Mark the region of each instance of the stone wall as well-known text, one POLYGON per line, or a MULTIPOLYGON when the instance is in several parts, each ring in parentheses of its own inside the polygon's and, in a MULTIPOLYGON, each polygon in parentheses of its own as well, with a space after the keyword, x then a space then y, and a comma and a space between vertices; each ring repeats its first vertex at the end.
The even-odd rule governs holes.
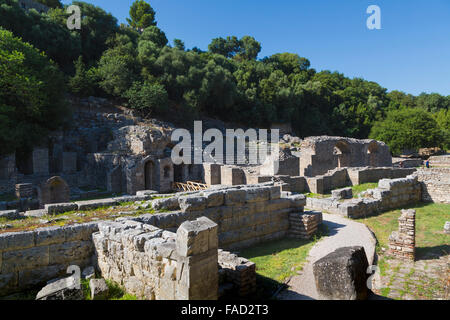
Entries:
POLYGON ((93 235, 93 239, 96 250, 99 268, 106 279, 110 279, 124 286, 127 292, 148 300, 216 300, 218 296, 218 250, 217 225, 207 218, 202 217, 194 221, 182 223, 176 234, 162 230, 152 226, 132 221, 116 222, 104 222, 99 224, 99 232, 93 235))
POLYGON ((378 188, 374 189, 370 189, 360 194, 358 198, 344 201, 331 198, 314 198, 308 197, 306 207, 316 210, 339 214, 351 218, 358 218, 372 215, 373 214, 414 204, 422 200, 421 184, 418 181, 416 176, 411 175, 405 178, 393 179, 383 179, 379 181, 378 188))
POLYGON ((219 249, 218 253, 219 275, 219 297, 228 297, 234 299, 237 297, 244 298, 250 298, 256 291, 256 265, 247 259, 240 257, 230 252, 219 249))
POLYGON ((6 233, 0 234, 0 296, 22 291, 41 285, 45 285, 47 281, 55 278, 64 275, 68 266, 73 265, 77 265, 83 267, 91 264, 94 251, 93 244, 91 238, 92 233, 98 230, 96 223, 90 223, 70 226, 41 228, 33 231, 12 233, 6 233))
POLYGON ((206 191, 173 199, 161 200, 166 202, 172 209, 178 207, 182 210, 167 213, 143 215, 132 219, 140 222, 150 224, 162 229, 175 230, 182 222, 205 216, 218 224, 219 240, 220 247, 226 249, 235 249, 250 246, 261 242, 278 239, 286 236, 290 228, 289 217, 290 212, 302 212, 306 201, 304 195, 296 195, 281 197, 281 186, 242 186, 234 188, 228 188, 206 191))
POLYGON ((415 260, 415 214, 416 214, 415 210, 402 210, 402 213, 398 220, 399 226, 398 231, 394 231, 389 238, 389 247, 388 254, 397 258, 409 260, 415 260))
POLYGON ((229 186, 240 185, 246 184, 246 180, 244 171, 240 168, 236 167, 223 165, 222 167, 221 165, 221 184, 229 186))
POLYGON ((421 181, 422 191, 422 201, 429 202, 431 201, 437 203, 445 203, 450 204, 450 168, 434 168, 428 169, 419 169, 416 174, 420 183, 421 181))
POLYGON ((431 156, 428 160, 430 161, 430 165, 433 167, 450 167, 450 155, 444 155, 440 156, 431 156))
POLYGON ((311 177, 324 174, 328 171, 336 168, 369 166, 373 167, 392 166, 392 158, 387 145, 382 142, 368 139, 364 140, 360 140, 351 138, 339 137, 320 136, 318 137, 308 137, 303 140, 301 144, 300 169, 300 175, 311 177))
POLYGON ((320 194, 325 194, 335 189, 353 185, 358 185, 366 183, 373 183, 386 178, 393 179, 406 177, 416 171, 416 169, 397 168, 387 167, 380 168, 360 167, 353 168, 349 167, 350 168, 338 168, 327 172, 327 174, 314 177, 306 177, 306 184, 305 191, 320 194))

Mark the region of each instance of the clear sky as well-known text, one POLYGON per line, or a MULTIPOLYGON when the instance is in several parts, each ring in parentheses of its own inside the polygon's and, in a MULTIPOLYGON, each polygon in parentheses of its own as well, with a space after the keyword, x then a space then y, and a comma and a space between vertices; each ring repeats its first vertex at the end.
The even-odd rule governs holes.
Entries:
MULTIPOLYGON (((444 95, 450 95, 450 0, 271 0, 147 0, 156 12, 156 18, 158 25, 166 34, 170 42, 175 38, 183 39, 187 48, 198 47, 205 51, 212 38, 218 37, 251 35, 261 42, 262 48, 259 58, 281 52, 291 52, 310 59, 312 67, 319 71, 324 70, 339 71, 349 77, 361 77, 367 80, 375 81, 389 90, 399 90, 417 95, 423 92, 437 92, 444 95), (381 30, 369 30, 366 26, 366 21, 369 16, 366 12, 368 5, 378 5, 381 10, 381 30)), ((85 0, 110 12, 121 22, 125 23, 133 0, 85 0)), ((65 4, 72 2, 64 0, 65 4)))

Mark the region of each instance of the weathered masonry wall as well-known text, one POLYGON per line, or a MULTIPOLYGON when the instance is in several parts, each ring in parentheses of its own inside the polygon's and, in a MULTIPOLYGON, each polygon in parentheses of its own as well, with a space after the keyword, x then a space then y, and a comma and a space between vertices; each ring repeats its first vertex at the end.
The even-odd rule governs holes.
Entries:
POLYGON ((242 186, 236 188, 206 191, 193 195, 159 200, 160 208, 180 208, 180 211, 151 215, 143 215, 132 219, 164 229, 175 230, 182 222, 195 219, 201 216, 205 216, 218 224, 219 246, 225 249, 232 249, 250 246, 262 242, 282 238, 288 233, 290 227, 289 218, 290 213, 302 213, 306 201, 304 195, 295 195, 281 198, 281 186, 242 186))
POLYGON ((377 182, 382 179, 393 179, 406 177, 417 170, 413 168, 400 168, 384 167, 382 168, 360 167, 358 168, 341 168, 330 170, 327 174, 310 178, 306 177, 306 183, 308 191, 319 194, 324 194, 334 189, 354 185, 358 185, 373 182, 377 182))
POLYGON ((322 199, 314 198, 307 198, 307 207, 316 210, 339 214, 351 218, 359 218, 392 209, 404 207, 421 201, 421 185, 418 181, 416 176, 412 175, 405 178, 395 179, 383 179, 379 181, 378 188, 368 190, 360 194, 360 198, 342 201, 332 198, 326 198, 322 199))
POLYGON ((399 224, 398 231, 394 231, 389 238, 389 247, 388 254, 389 254, 397 258, 409 260, 415 260, 415 214, 416 214, 415 210, 402 210, 402 213, 398 220, 399 224))
POLYGON ((176 234, 133 221, 99 223, 99 232, 93 235, 94 242, 98 258, 98 265, 104 278, 112 280, 124 286, 129 293, 148 300, 216 300, 218 296, 218 250, 217 225, 207 218, 202 217, 194 221, 182 223, 176 234))
POLYGON ((432 168, 430 169, 419 169, 416 174, 420 183, 421 181, 422 191, 422 201, 428 202, 430 201, 438 203, 445 203, 450 204, 450 168, 432 168))
POLYGON ((91 235, 98 229, 96 223, 83 224, 63 227, 51 227, 38 229, 34 231, 0 234, 0 296, 6 295, 28 289, 38 285, 44 284, 49 280, 64 275, 69 265, 77 265, 83 267, 92 264, 92 258, 94 251, 91 235))

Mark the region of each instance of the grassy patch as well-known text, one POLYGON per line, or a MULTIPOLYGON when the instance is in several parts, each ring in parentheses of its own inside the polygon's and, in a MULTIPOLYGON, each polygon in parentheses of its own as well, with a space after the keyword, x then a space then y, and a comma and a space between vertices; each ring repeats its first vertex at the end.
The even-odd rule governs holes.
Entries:
POLYGON ((350 187, 352 188, 353 196, 356 197, 361 193, 370 189, 373 189, 378 187, 378 183, 366 183, 364 184, 357 185, 350 187))
POLYGON ((273 293, 282 283, 302 269, 307 260, 308 254, 311 248, 319 241, 321 237, 327 234, 326 226, 321 225, 318 233, 312 240, 294 239, 283 239, 265 243, 245 249, 239 252, 239 255, 248 259, 256 264, 257 279, 258 285, 266 291, 262 296, 269 299, 273 293))
POLYGON ((324 194, 310 193, 303 193, 306 197, 315 198, 327 198, 331 197, 331 193, 324 194))
MULTIPOLYGON (((450 220, 450 205, 446 204, 437 204, 431 203, 418 205, 411 207, 416 210, 416 248, 417 258, 419 259, 431 253, 441 255, 450 253, 450 235, 444 233, 443 229, 445 222, 450 220)), ((389 235, 394 231, 398 229, 398 219, 401 214, 401 210, 393 210, 378 215, 359 220, 367 225, 375 234, 381 247, 387 248, 389 235)))

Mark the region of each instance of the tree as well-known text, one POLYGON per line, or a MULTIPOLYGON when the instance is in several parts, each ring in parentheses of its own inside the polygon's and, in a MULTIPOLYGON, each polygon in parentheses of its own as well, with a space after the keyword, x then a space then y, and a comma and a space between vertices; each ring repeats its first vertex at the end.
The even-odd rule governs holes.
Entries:
POLYGON ((240 49, 239 52, 239 57, 240 57, 246 60, 255 60, 261 50, 261 44, 252 37, 250 36, 244 36, 244 37, 240 39, 239 44, 240 49))
POLYGON ((140 110, 147 116, 155 112, 160 112, 164 111, 167 107, 168 103, 168 97, 167 92, 164 87, 160 84, 156 83, 144 82, 135 82, 130 89, 126 92, 124 96, 129 99, 129 106, 134 109, 140 110))
POLYGON ((226 39, 222 38, 216 38, 211 40, 213 41, 209 44, 208 49, 211 53, 218 54, 222 55, 228 58, 232 58, 235 54, 239 52, 240 47, 240 43, 237 37, 233 36, 228 36, 226 39))
POLYGON ((62 8, 62 4, 61 4, 60 0, 34 0, 37 2, 47 6, 47 7, 52 8, 62 8))
POLYGON ((58 129, 67 114, 67 110, 64 100, 64 81, 63 76, 56 65, 31 45, 16 37, 10 32, 0 28, 0 154, 6 154, 12 152, 17 148, 28 149, 41 141, 48 131, 58 129))
POLYGON ((431 114, 422 109, 415 108, 411 109, 402 108, 397 110, 392 110, 387 113, 386 119, 375 122, 370 134, 370 138, 376 139, 386 142, 394 154, 399 154, 404 150, 417 150, 424 147, 432 147, 441 146, 443 141, 442 134, 437 123, 431 114))
POLYGON ((2 4, 0 7, 0 26, 12 32, 17 36, 22 38, 26 42, 30 43, 38 49, 45 52, 47 56, 57 63, 65 72, 71 72, 73 62, 81 53, 81 45, 79 33, 68 30, 66 25, 65 14, 62 9, 51 9, 48 14, 41 14, 34 10, 24 10, 18 5, 17 1, 11 0, 2 0, 2 4))
POLYGON ((165 34, 162 30, 155 26, 150 26, 146 28, 145 28, 141 35, 139 39, 140 41, 144 40, 151 41, 160 48, 164 47, 168 42, 167 38, 165 34))
POLYGON ((77 95, 82 97, 91 96, 95 91, 96 82, 94 76, 90 70, 86 70, 86 67, 82 60, 82 57, 80 56, 77 61, 74 62, 75 69, 76 71, 74 76, 70 78, 69 83, 69 87, 71 92, 77 95))
POLYGON ((125 35, 121 34, 117 34, 110 42, 113 47, 105 51, 100 60, 97 70, 100 79, 99 86, 109 94, 118 97, 122 97, 125 93, 137 79, 138 75, 138 65, 136 55, 136 51, 132 39, 125 35))
POLYGON ((127 18, 127 21, 131 27, 138 29, 144 29, 150 26, 156 26, 155 16, 155 12, 151 6, 143 0, 136 0, 132 5, 129 12, 130 16, 130 19, 127 18))
POLYGON ((173 39, 174 47, 180 50, 184 51, 185 49, 185 45, 183 41, 179 39, 174 39, 174 41, 173 39))

